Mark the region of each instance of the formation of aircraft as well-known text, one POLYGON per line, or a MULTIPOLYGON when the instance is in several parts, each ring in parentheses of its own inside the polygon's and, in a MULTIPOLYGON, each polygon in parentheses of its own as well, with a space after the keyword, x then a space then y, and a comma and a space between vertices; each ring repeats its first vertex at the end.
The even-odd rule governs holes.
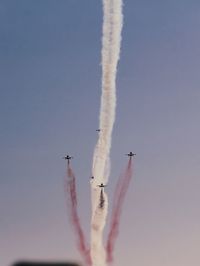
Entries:
MULTIPOLYGON (((62 158, 68 161, 69 164, 70 161, 73 157, 69 155, 66 155, 63 157, 62 158)), ((132 152, 127 153, 129 154, 124 154, 126 155, 130 157, 130 158, 134 156, 136 156, 136 154, 132 152)), ((102 182, 99 186, 98 184, 98 187, 103 188, 106 186, 106 184, 105 186, 102 182)), ((102 130, 98 129, 96 131, 100 132, 102 130)), ((94 176, 91 176, 91 179, 94 179, 94 176)))
POLYGON ((70 160, 74 157, 67 155, 66 155, 62 158, 68 161, 69 164, 70 160))

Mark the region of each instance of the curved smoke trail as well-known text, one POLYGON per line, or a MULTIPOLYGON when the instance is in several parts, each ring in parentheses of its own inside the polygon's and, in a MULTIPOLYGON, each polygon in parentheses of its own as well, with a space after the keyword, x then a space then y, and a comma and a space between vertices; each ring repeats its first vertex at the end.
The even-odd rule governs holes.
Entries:
POLYGON ((67 165, 67 175, 65 181, 65 191, 67 199, 67 203, 70 213, 69 217, 74 228, 77 238, 77 245, 80 252, 86 262, 87 265, 90 266, 91 264, 90 251, 86 243, 85 237, 83 232, 78 214, 77 207, 77 201, 76 186, 76 182, 75 175, 69 163, 67 165))
POLYGON ((102 183, 105 184, 108 180, 110 169, 110 153, 112 132, 115 119, 116 99, 116 80, 117 64, 119 59, 121 39, 121 34, 123 21, 122 8, 122 0, 103 0, 103 26, 102 49, 102 91, 100 113, 100 122, 99 127, 101 131, 94 151, 93 162, 93 174, 94 178, 91 182, 92 204, 91 234, 91 257, 93 266, 102 266, 106 265, 105 252, 102 239, 102 235, 106 220, 108 203, 107 196, 104 191, 104 207, 99 209, 100 193, 98 185, 102 183))
POLYGON ((107 262, 111 263, 113 260, 113 252, 116 239, 118 235, 119 229, 119 225, 122 208, 125 197, 132 177, 133 172, 132 163, 132 159, 130 158, 127 166, 124 172, 119 179, 118 183, 117 184, 114 196, 113 207, 111 218, 111 222, 110 229, 108 236, 106 247, 107 258, 107 262))

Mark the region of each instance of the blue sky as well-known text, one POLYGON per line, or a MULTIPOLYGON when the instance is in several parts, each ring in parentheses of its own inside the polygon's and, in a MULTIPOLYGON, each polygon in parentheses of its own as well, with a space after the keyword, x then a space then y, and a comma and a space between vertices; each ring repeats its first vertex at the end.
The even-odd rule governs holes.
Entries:
MULTIPOLYGON (((91 174, 92 156, 97 134, 101 87, 101 42, 102 10, 101 1, 51 0, 32 0, 6 1, 0 0, 0 144, 0 213, 0 264, 7 266, 19 259, 81 260, 75 245, 75 239, 68 220, 63 191, 63 178, 65 174, 65 165, 61 158, 66 153, 74 154, 73 167, 77 176, 78 195, 80 202, 80 214, 87 237, 89 238, 90 206, 89 187, 89 178, 91 174)), ((125 0, 124 5, 124 23, 121 56, 117 79, 117 114, 114 128, 111 155, 112 170, 107 190, 111 200, 115 184, 119 175, 126 163, 125 153, 131 150, 137 153, 134 178, 125 202, 115 254, 115 266, 128 264, 140 266, 186 266, 190 265, 199 266, 200 260, 199 250, 200 240, 199 221, 200 181, 199 177, 200 167, 199 141, 200 129, 199 117, 200 107, 200 71, 200 3, 194 0, 174 1, 125 0)))

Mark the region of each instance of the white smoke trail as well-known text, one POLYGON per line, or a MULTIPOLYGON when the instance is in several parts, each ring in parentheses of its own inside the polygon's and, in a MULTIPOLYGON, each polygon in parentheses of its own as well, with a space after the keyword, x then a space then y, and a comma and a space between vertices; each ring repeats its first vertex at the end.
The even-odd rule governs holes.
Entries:
POLYGON ((100 192, 98 185, 107 183, 110 171, 110 153, 112 132, 115 119, 116 99, 116 80, 117 64, 119 59, 121 39, 121 33, 123 21, 122 8, 122 0, 103 0, 103 26, 102 49, 102 91, 100 113, 100 123, 99 127, 101 131, 94 151, 93 162, 93 174, 94 178, 91 182, 92 198, 92 218, 91 223, 92 227, 91 232, 91 257, 93 266, 102 266, 106 265, 105 256, 105 252, 102 239, 103 230, 105 225, 107 213, 108 203, 107 197, 104 191, 105 203, 103 208, 99 208, 100 192))
POLYGON ((97 184, 101 181, 106 182, 108 181, 109 171, 109 156, 111 144, 111 139, 113 126, 115 118, 116 96, 116 77, 117 65, 119 58, 121 38, 122 20, 122 0, 103 0, 103 4, 104 18, 103 23, 102 54, 102 94, 101 98, 100 119, 100 123, 99 128, 101 129, 98 141, 95 150, 93 160, 93 171, 97 184))
POLYGON ((106 265, 106 255, 105 250, 103 244, 103 230, 105 225, 107 213, 108 205, 108 201, 107 196, 104 191, 103 193, 104 201, 104 207, 100 208, 99 204, 100 202, 99 197, 100 199, 100 191, 98 190, 99 191, 95 191, 92 198, 98 202, 95 209, 93 213, 91 228, 92 241, 91 242, 91 255, 92 265, 95 266, 101 266, 106 265))

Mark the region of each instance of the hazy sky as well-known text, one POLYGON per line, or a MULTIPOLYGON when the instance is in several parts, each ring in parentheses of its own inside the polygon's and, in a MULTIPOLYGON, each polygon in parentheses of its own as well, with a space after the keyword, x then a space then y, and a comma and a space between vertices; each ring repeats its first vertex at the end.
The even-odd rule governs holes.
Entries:
MULTIPOLYGON (((91 170, 93 149, 97 139, 97 133, 101 90, 101 43, 102 9, 101 1, 91 0, 17 0, 0 0, 0 170, 0 265, 7 266, 19 259, 82 260, 75 246, 75 238, 68 220, 63 188, 63 180, 65 173, 65 163, 61 158, 67 152, 75 157, 72 165, 76 174, 80 204, 79 209, 84 228, 89 239, 90 208, 89 181, 91 170)), ((134 179, 129 189, 124 208, 120 228, 120 234, 116 245, 114 266, 130 265, 141 266, 200 266, 200 208, 200 117, 200 2, 193 0, 124 0, 124 24, 121 57, 118 70, 117 85, 117 115, 114 129, 111 155, 112 171, 107 190, 111 198, 119 174, 125 167, 127 160, 124 154, 130 151, 136 152, 134 179)))

